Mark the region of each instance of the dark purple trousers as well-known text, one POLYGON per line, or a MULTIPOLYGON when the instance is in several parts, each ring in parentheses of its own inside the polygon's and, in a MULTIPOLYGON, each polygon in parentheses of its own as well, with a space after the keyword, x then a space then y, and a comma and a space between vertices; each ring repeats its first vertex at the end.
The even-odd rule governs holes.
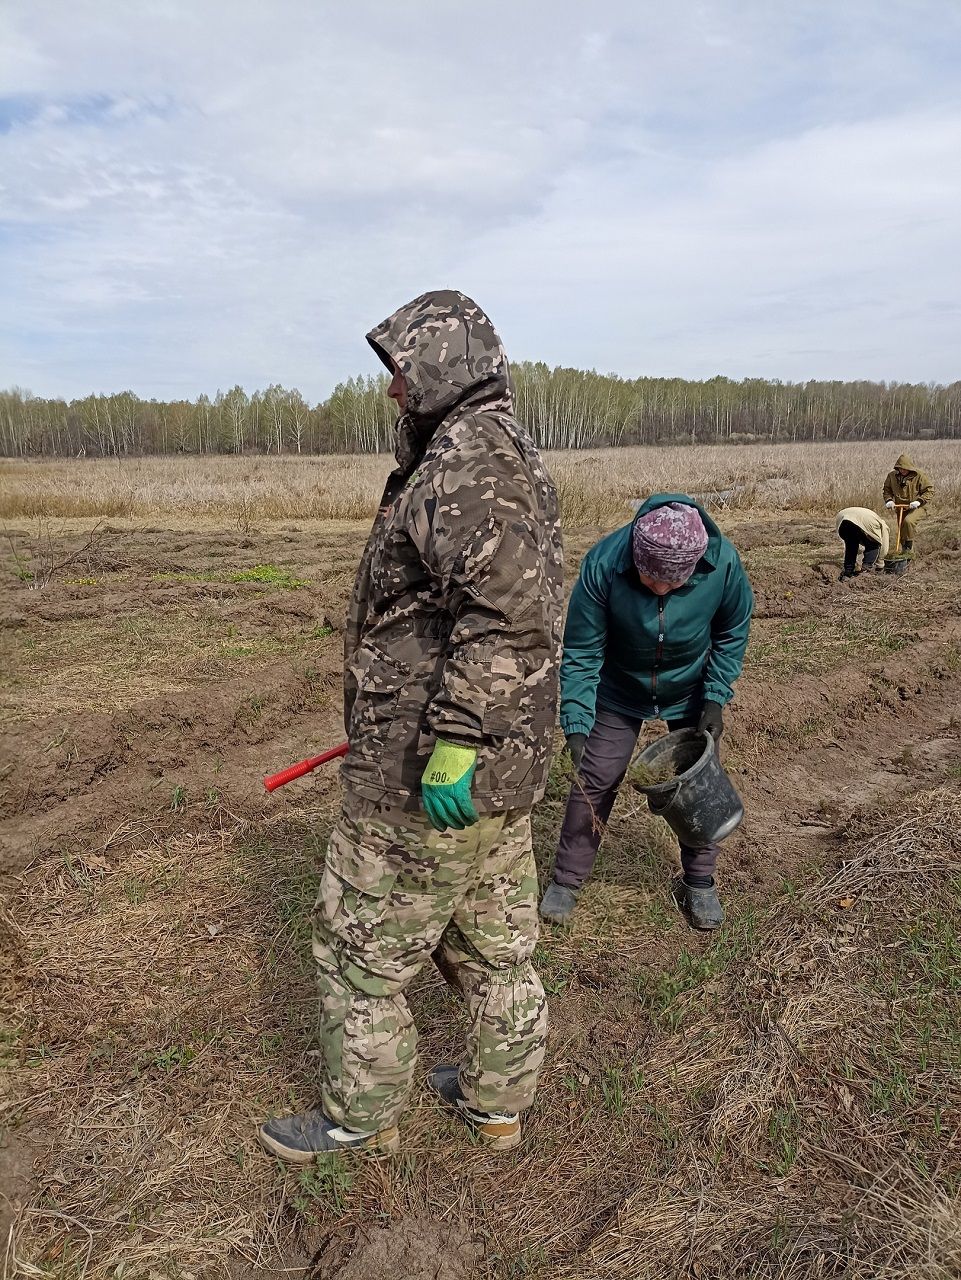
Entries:
MULTIPOLYGON (((634 752, 643 720, 599 708, 592 731, 587 739, 579 773, 582 787, 573 786, 569 795, 556 856, 554 878, 559 884, 579 889, 591 873, 602 835, 593 819, 591 806, 601 823, 606 824, 610 817, 618 791, 634 752)), ((720 847, 716 843, 699 848, 680 846, 681 865, 686 875, 713 876, 720 847)), ((691 726, 692 720, 668 721, 668 730, 691 726)))

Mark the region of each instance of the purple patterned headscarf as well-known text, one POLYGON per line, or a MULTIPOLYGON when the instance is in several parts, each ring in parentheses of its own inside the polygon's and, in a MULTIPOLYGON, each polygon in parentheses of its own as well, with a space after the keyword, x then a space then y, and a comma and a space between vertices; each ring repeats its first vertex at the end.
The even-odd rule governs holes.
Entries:
POLYGON ((672 502, 656 508, 637 519, 634 524, 632 537, 633 559, 638 572, 661 582, 684 582, 690 577, 708 545, 708 535, 697 509, 689 504, 672 502))

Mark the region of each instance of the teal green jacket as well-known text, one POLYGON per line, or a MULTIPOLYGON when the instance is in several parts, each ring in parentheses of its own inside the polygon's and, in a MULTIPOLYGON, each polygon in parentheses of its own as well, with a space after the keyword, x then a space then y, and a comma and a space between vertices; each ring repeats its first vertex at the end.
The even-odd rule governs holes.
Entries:
POLYGON ((681 587, 660 598, 642 586, 632 560, 632 522, 604 538, 586 554, 569 604, 561 669, 561 725, 565 734, 591 732, 598 706, 640 718, 680 719, 697 713, 706 699, 724 705, 733 698, 733 686, 742 670, 753 605, 753 592, 736 550, 705 511, 684 495, 660 494, 647 499, 634 518, 675 500, 696 505, 709 535, 708 546, 692 577, 681 587))

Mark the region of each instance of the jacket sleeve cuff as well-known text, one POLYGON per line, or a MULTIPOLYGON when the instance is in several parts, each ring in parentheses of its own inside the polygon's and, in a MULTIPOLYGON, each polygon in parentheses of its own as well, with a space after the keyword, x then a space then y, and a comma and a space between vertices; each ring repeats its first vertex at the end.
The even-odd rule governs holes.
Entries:
POLYGON ((485 740, 483 733, 473 731, 465 725, 455 723, 449 726, 428 717, 428 723, 437 740, 443 741, 459 747, 478 749, 484 744, 485 740))
POLYGON ((561 728, 566 738, 574 733, 580 733, 585 735, 589 735, 593 727, 593 723, 587 720, 581 719, 561 719, 561 728))
POLYGON ((729 703, 733 698, 733 690, 726 686, 718 684, 711 683, 704 685, 703 694, 703 700, 716 703, 723 707, 729 703))
POLYGON ((444 743, 464 749, 479 750, 484 743, 483 738, 469 737, 460 732, 456 731, 449 732, 442 730, 435 730, 435 741, 444 743))

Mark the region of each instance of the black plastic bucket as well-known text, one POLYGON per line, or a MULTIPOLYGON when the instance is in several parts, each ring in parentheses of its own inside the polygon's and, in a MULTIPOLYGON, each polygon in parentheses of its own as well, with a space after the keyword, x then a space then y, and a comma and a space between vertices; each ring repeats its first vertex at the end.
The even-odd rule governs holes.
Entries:
POLYGON ((685 846, 700 847, 724 840, 739 826, 744 816, 744 805, 719 760, 713 738, 709 733, 687 728, 669 733, 640 752, 632 761, 631 773, 640 765, 658 777, 662 772, 670 774, 665 780, 646 784, 632 780, 631 785, 646 795, 651 812, 665 820, 685 846))
POLYGON ((906 556, 901 558, 891 559, 885 559, 885 573, 900 576, 907 572, 910 562, 906 556))

